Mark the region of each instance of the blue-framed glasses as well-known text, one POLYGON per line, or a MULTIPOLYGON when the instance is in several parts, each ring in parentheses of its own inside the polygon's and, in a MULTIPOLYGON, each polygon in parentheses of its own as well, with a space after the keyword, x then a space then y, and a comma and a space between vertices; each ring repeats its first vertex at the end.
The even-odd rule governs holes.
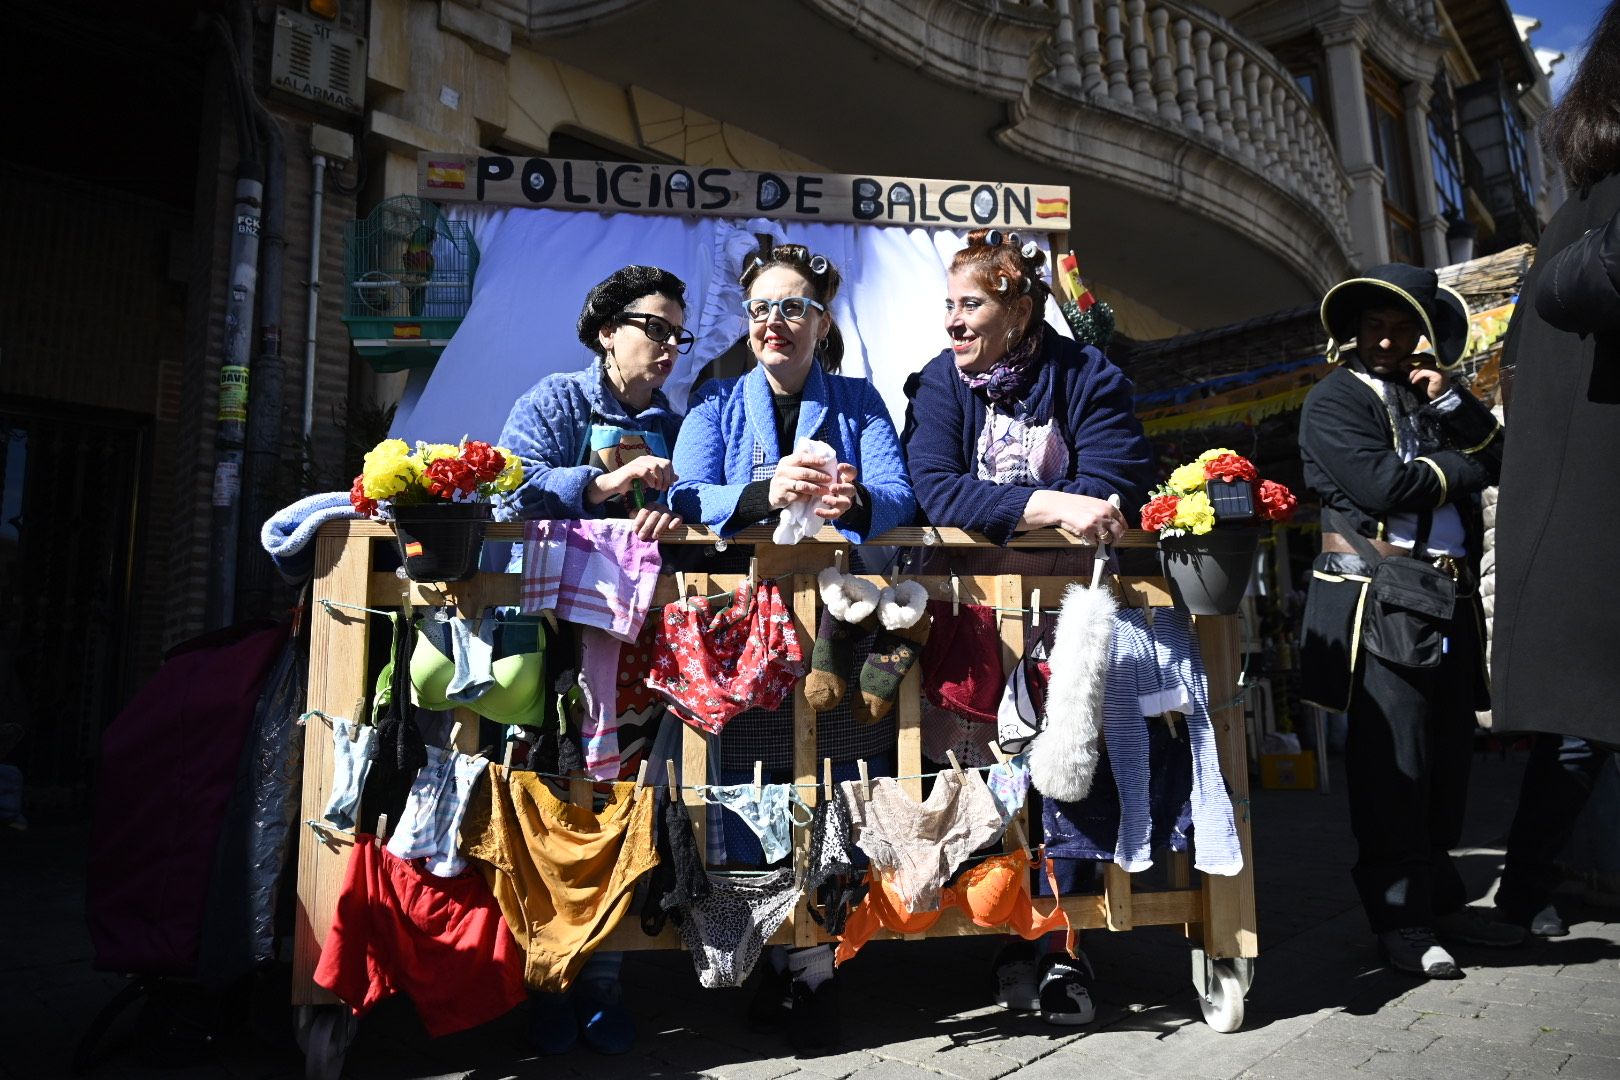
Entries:
POLYGON ((824 305, 813 299, 801 296, 791 296, 775 300, 756 298, 745 300, 743 307, 752 323, 761 323, 767 321, 773 309, 778 310, 784 320, 791 322, 801 322, 811 309, 824 312, 824 305))

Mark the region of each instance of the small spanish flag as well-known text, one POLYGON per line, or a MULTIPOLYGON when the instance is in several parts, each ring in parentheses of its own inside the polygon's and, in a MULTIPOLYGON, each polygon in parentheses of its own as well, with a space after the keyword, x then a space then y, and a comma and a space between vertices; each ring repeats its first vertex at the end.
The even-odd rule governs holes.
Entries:
POLYGON ((433 161, 429 160, 426 172, 426 186, 430 188, 440 188, 462 190, 466 187, 466 161, 433 161))
POLYGON ((406 557, 416 557, 420 556, 425 552, 422 543, 418 541, 409 541, 405 546, 405 553, 406 557))
POLYGON ((393 337, 397 339, 418 339, 422 337, 422 328, 420 324, 408 323, 396 323, 393 328, 393 337))
POLYGON ((1069 200, 1065 198, 1036 198, 1035 218, 1063 218, 1068 216, 1069 208, 1069 200))

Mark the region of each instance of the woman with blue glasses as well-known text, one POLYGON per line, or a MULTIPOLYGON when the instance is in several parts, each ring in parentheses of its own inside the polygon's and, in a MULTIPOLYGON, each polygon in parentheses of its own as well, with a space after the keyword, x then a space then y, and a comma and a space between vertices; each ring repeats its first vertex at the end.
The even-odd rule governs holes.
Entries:
MULTIPOLYGON (((741 275, 750 349, 757 363, 744 377, 712 381, 699 391, 676 446, 671 507, 682 516, 728 536, 795 508, 814 524, 829 522, 848 540, 859 543, 913 520, 915 505, 893 423, 879 394, 867 380, 837 375, 843 347, 830 310, 841 280, 835 266, 799 245, 782 245, 752 258, 741 275), (795 449, 802 438, 830 445, 837 460, 830 465, 795 449)), ((773 950, 758 966, 763 970, 748 1015, 755 1028, 784 1028, 791 1044, 802 1053, 820 1052, 840 1041, 831 946, 773 950)), ((791 706, 774 710, 752 709, 730 720, 710 751, 724 784, 749 779, 755 761, 764 765, 769 783, 791 783, 795 717, 791 706)), ((892 774, 896 734, 893 717, 870 723, 856 717, 853 704, 860 694, 848 692, 834 707, 817 715, 817 757, 833 761, 835 779, 853 779, 858 759, 867 761, 873 775, 892 774)), ((723 816, 726 863, 733 866, 764 863, 760 844, 729 814, 723 816)), ((853 644, 853 664, 859 668, 870 640, 853 644)))
POLYGON ((837 375, 843 348, 829 309, 841 281, 835 266, 799 245, 782 245, 751 259, 741 276, 749 325, 748 344, 758 364, 743 377, 712 381, 700 389, 683 428, 673 461, 678 478, 671 491, 671 507, 686 520, 702 522, 724 537, 761 522, 796 503, 811 503, 815 517, 832 523, 845 537, 857 543, 912 520, 915 505, 893 423, 879 394, 867 380, 837 375), (831 445, 838 460, 832 471, 824 471, 816 459, 794 450, 798 440, 809 438, 831 445))

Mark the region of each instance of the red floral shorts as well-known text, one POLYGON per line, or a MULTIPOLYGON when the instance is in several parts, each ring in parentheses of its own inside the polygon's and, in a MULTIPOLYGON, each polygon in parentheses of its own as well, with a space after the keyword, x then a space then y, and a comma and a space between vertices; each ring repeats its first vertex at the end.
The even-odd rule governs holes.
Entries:
POLYGON ((736 590, 730 604, 717 612, 706 596, 665 605, 657 628, 652 666, 646 682, 669 700, 672 710, 690 725, 711 734, 719 732, 730 719, 751 708, 776 709, 789 694, 805 668, 793 620, 774 581, 765 580, 752 587, 745 583, 736 590))

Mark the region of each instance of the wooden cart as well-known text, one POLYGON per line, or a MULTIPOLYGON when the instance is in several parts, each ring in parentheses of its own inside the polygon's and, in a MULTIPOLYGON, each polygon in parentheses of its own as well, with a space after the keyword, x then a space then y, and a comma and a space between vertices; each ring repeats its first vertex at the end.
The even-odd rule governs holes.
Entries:
MULTIPOLYGON (((1235 615, 1196 619, 1222 770, 1232 797, 1245 866, 1236 876, 1194 875, 1185 853, 1170 856, 1170 889, 1133 893, 1131 875, 1108 862, 1101 895, 1065 897, 1063 904, 1075 929, 1125 930, 1148 925, 1181 925, 1193 946, 1193 975, 1205 1017, 1219 1032, 1237 1031, 1258 950, 1243 709, 1238 696, 1239 627, 1235 615)), ((368 615, 358 608, 398 608, 408 587, 415 606, 455 604, 470 614, 492 604, 517 604, 517 575, 487 573, 451 586, 414 583, 373 567, 373 545, 392 541, 392 529, 381 523, 352 521, 324 525, 317 542, 307 709, 351 717, 370 691, 368 615)), ((339 1062, 354 1029, 346 1008, 324 1008, 337 1000, 311 979, 342 883, 352 838, 338 831, 305 829, 299 847, 293 993, 312 1076, 329 1072, 334 1054, 339 1062)), ((828 527, 814 540, 790 547, 772 546, 769 527, 755 527, 732 538, 732 544, 756 545, 757 573, 776 579, 791 608, 806 652, 817 625, 817 573, 849 549, 848 542, 828 527)), ((998 575, 916 577, 935 599, 990 605, 1012 612, 1029 606, 1038 589, 1042 608, 1055 608, 1073 578, 998 575)), ((328 798, 332 776, 331 740, 322 725, 306 726, 301 820, 319 821, 328 798)), ((898 775, 914 777, 922 771, 920 672, 915 666, 902 685, 898 709, 898 775)), ((794 772, 801 796, 812 806, 821 793, 815 729, 818 716, 796 690, 794 772)), ((955 529, 905 528, 878 537, 879 546, 995 547, 979 535, 955 529)), ((829 939, 801 901, 771 942, 806 946, 829 939)), ((674 930, 652 939, 627 919, 603 946, 623 950, 681 948, 674 930)), ((1119 578, 1126 603, 1163 607, 1172 603, 1161 578, 1119 578)), ((1010 671, 1024 651, 1022 617, 1000 618, 1003 671, 1010 671)), ((685 729, 682 776, 705 776, 706 743, 700 732, 685 729)), ((741 575, 687 575, 684 585, 694 596, 734 589, 741 575)), ((1057 530, 1039 530, 1014 539, 1013 548, 1048 548, 1073 544, 1075 539, 1057 530)), ((989 933, 952 910, 922 937, 989 933)), ((472 753, 478 746, 479 716, 460 709, 459 749, 472 753)), ((653 602, 660 605, 678 598, 676 577, 663 576, 653 602)), ((678 530, 671 543, 715 543, 706 529, 678 530)), ((489 529, 490 540, 520 540, 521 524, 496 524, 489 529)), ((1153 547, 1152 535, 1134 530, 1121 547, 1153 547)), ((808 828, 796 828, 795 859, 807 856, 808 828)), ((702 828, 701 795, 688 791, 684 794, 702 828)), ((921 779, 901 781, 911 798, 921 799, 921 779)), ((576 784, 575 799, 589 799, 589 781, 576 784)))

